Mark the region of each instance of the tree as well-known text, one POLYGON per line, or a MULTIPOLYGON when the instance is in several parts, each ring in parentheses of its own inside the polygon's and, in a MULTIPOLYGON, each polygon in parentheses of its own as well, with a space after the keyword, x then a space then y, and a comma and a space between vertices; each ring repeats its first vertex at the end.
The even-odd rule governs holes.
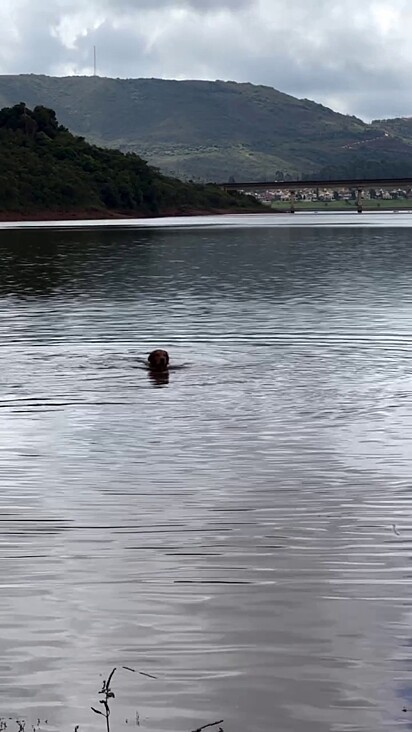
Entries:
POLYGON ((21 103, 12 107, 0 110, 0 210, 5 211, 30 211, 99 209, 103 210, 132 211, 138 214, 158 214, 165 210, 176 210, 200 208, 206 211, 214 208, 227 209, 246 209, 257 208, 261 205, 253 198, 240 194, 233 195, 214 185, 189 184, 163 175, 135 154, 124 154, 119 151, 99 148, 72 134, 59 124, 54 111, 38 105, 33 111, 21 103))

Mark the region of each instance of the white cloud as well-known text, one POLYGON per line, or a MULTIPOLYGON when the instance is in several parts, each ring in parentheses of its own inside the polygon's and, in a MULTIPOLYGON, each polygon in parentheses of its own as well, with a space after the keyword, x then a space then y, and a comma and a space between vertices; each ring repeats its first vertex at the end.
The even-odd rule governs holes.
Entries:
POLYGON ((391 4, 382 0, 286 0, 90 0, 87 4, 82 0, 2 0, 0 7, 0 72, 5 73, 92 73, 93 44, 98 46, 99 74, 110 76, 154 76, 174 78, 228 79, 267 84, 294 95, 314 99, 342 111, 369 117, 412 114, 412 101, 409 89, 412 70, 412 4, 407 0, 399 0, 391 4))

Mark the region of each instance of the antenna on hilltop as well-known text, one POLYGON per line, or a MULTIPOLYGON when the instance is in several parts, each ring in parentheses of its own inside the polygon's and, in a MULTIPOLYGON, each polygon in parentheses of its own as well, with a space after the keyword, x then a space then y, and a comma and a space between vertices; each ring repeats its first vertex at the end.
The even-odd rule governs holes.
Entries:
POLYGON ((93 48, 94 54, 94 76, 97 76, 97 54, 96 47, 95 44, 93 48))

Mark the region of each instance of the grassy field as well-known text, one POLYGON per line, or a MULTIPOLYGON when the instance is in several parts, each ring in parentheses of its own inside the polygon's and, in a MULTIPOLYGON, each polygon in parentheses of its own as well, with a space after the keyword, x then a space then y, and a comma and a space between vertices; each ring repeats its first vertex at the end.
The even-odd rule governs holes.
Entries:
MULTIPOLYGON (((310 211, 349 211, 357 209, 356 201, 332 201, 328 202, 320 201, 295 201, 295 210, 310 211)), ((386 200, 371 200, 367 199, 362 201, 362 206, 363 210, 408 210, 412 209, 412 200, 408 199, 386 200)), ((287 201, 273 201, 271 206, 274 210, 283 211, 290 211, 290 203, 287 201)))

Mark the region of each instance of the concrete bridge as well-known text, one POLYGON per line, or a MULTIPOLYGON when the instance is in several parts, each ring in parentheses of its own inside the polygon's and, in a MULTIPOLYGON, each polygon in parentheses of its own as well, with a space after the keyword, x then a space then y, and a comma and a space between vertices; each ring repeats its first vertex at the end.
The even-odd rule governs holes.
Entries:
POLYGON ((293 214, 295 210, 295 204, 296 192, 317 189, 349 189, 357 191, 357 212, 362 213, 362 194, 364 190, 386 188, 407 190, 412 189, 412 178, 372 178, 370 179, 343 179, 321 180, 316 179, 306 180, 270 181, 253 182, 251 181, 243 182, 221 183, 218 185, 225 190, 253 191, 274 189, 279 190, 285 190, 289 192, 291 197, 290 202, 290 210, 293 214))

